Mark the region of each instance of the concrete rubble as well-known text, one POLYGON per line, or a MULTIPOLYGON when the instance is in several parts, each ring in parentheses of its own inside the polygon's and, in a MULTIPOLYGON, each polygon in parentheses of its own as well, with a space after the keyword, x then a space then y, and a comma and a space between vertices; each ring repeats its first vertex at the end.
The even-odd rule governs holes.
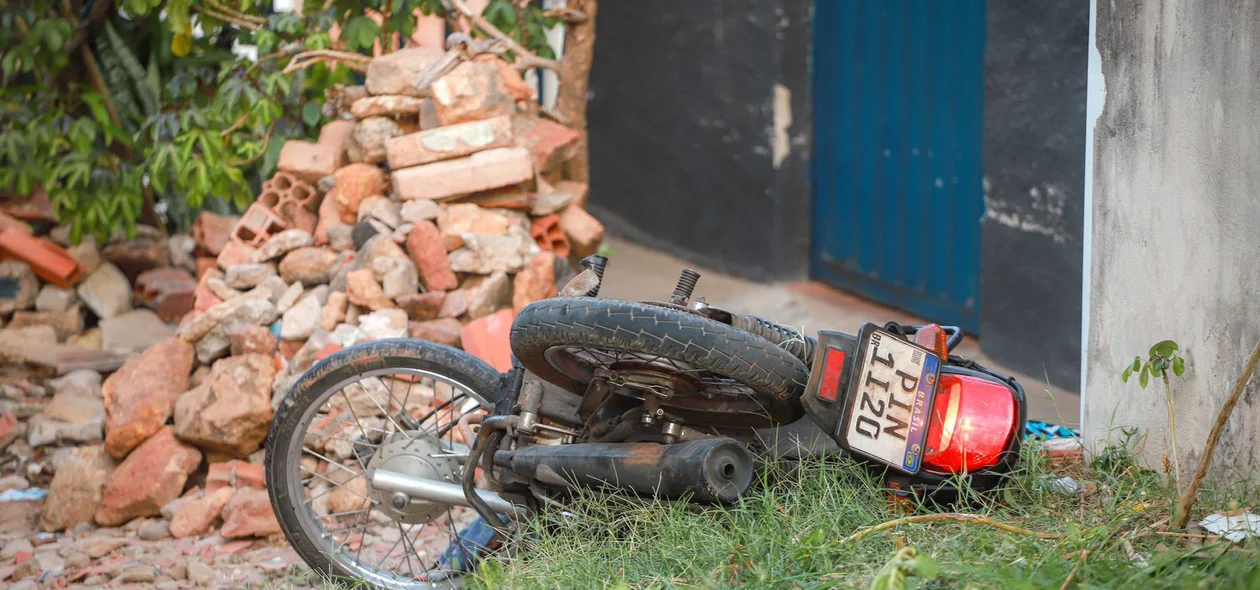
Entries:
POLYGON ((168 236, 151 226, 97 245, 90 237, 72 245, 66 226, 9 228, 40 244, 41 257, 0 259, 0 492, 48 497, 0 502, 0 587, 254 587, 287 579, 300 561, 282 539, 265 490, 262 447, 275 410, 299 376, 319 360, 352 343, 407 336, 467 349, 502 371, 511 367, 508 333, 516 311, 533 301, 553 296, 581 257, 596 252, 604 228, 583 209, 588 186, 564 179, 560 168, 578 149, 579 133, 541 116, 531 90, 513 69, 489 54, 462 62, 423 90, 412 81, 443 55, 439 50, 412 47, 379 57, 369 67, 365 86, 335 89, 344 100, 314 141, 288 140, 281 151, 277 173, 239 217, 202 212, 187 235, 168 236))

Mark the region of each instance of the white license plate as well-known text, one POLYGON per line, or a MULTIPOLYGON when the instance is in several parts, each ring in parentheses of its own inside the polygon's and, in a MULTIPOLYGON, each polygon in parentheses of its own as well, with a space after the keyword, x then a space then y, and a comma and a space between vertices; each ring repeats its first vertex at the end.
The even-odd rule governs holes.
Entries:
POLYGON ((857 371, 852 376, 847 403, 845 424, 842 429, 845 446, 851 451, 909 474, 920 471, 930 413, 942 361, 935 354, 886 331, 869 326, 862 331, 859 348, 861 361, 857 371))

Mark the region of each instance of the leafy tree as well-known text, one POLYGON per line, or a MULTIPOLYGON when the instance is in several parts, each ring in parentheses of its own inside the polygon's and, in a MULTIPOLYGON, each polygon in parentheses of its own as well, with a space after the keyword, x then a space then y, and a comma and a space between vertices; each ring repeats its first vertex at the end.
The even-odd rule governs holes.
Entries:
MULTIPOLYGON (((251 203, 262 180, 273 174, 281 145, 289 138, 313 138, 323 121, 324 91, 336 84, 354 84, 376 42, 390 49, 394 39, 410 37, 416 24, 414 13, 437 14, 454 25, 462 0, 303 0, 300 12, 271 14, 269 0, 0 0, 0 188, 23 196, 42 185, 61 221, 71 223, 73 240, 89 234, 102 241, 115 231, 133 231, 137 222, 185 228, 200 210, 239 210, 251 203), (258 60, 247 59, 232 50, 243 45, 257 46, 258 60)), ((552 59, 544 31, 559 20, 531 3, 493 0, 480 16, 536 58, 552 59)))

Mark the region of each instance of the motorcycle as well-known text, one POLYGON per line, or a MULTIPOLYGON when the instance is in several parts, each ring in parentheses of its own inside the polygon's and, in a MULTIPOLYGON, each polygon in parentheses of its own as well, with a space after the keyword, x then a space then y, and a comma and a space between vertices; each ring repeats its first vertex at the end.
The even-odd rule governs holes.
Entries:
POLYGON ((526 519, 578 487, 703 503, 733 503, 749 488, 759 456, 767 454, 765 430, 806 419, 881 477, 892 497, 952 499, 963 485, 980 490, 993 488, 1016 465, 1025 421, 1024 391, 1016 381, 951 353, 964 334, 954 327, 865 324, 857 335, 822 330, 815 339, 787 326, 712 306, 692 295, 701 275, 686 268, 668 301, 632 302, 598 297, 607 259, 595 255, 582 261, 585 268, 558 296, 522 308, 510 330, 514 369, 502 374, 466 352, 433 343, 404 339, 373 341, 346 348, 317 363, 297 382, 276 413, 267 444, 266 471, 273 508, 290 543, 314 570, 381 588, 452 588, 488 554, 511 544, 526 519))

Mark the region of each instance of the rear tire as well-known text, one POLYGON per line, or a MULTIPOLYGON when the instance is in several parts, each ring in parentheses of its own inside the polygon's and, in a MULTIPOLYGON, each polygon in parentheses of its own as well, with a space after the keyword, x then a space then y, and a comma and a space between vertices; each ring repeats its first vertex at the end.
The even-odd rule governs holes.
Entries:
POLYGON ((785 423, 795 420, 803 413, 799 401, 809 375, 803 363, 789 352, 761 337, 708 318, 677 309, 620 300, 578 297, 546 299, 526 306, 515 319, 511 335, 512 350, 523 366, 544 380, 580 395, 586 391, 587 383, 557 368, 547 355, 550 350, 567 347, 589 347, 601 350, 659 356, 735 381, 747 387, 774 421, 785 423))

